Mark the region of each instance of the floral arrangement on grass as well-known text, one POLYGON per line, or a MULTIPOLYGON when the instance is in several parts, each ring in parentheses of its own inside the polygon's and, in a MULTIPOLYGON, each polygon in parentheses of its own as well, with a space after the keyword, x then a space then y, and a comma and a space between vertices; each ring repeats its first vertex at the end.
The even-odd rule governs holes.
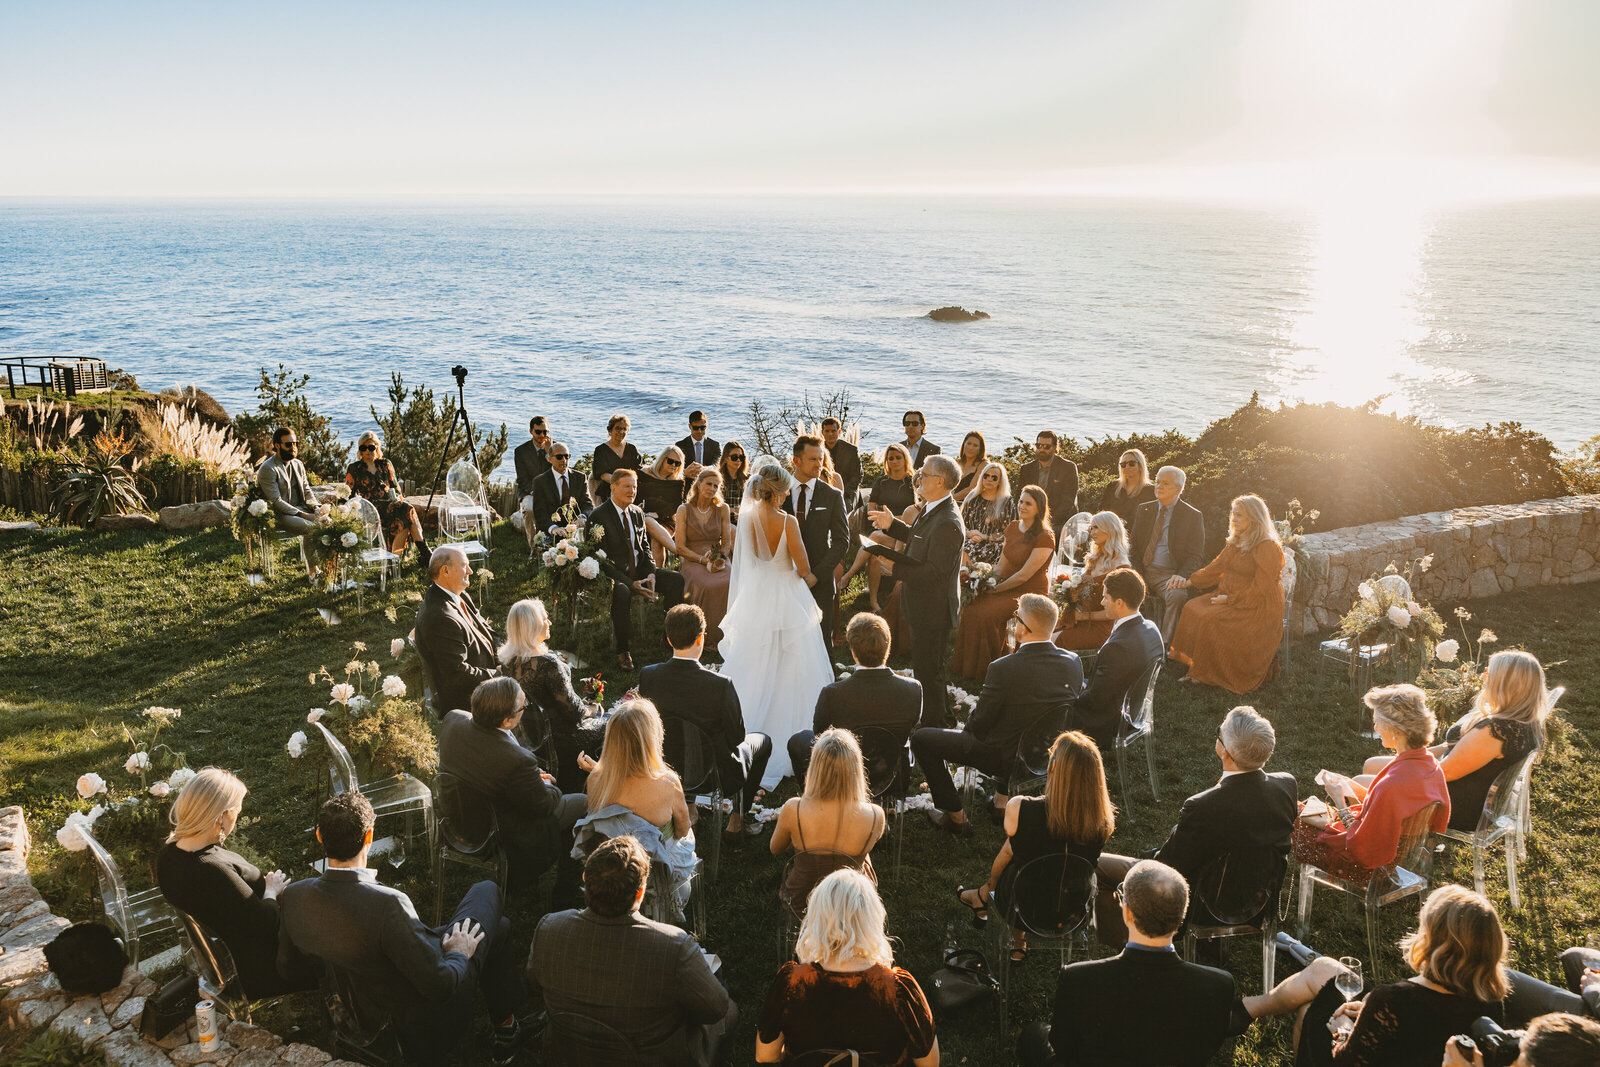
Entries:
POLYGON ((1475 641, 1466 626, 1474 617, 1465 607, 1457 606, 1453 612, 1461 635, 1460 639, 1451 638, 1439 641, 1433 649, 1433 661, 1423 673, 1422 683, 1429 692, 1429 703, 1442 722, 1453 721, 1470 710, 1481 688, 1490 652, 1488 646, 1498 643, 1498 636, 1489 628, 1481 628, 1475 641))
MULTIPOLYGON (((1410 663, 1414 652, 1424 661, 1434 654, 1436 647, 1445 636, 1445 626, 1434 608, 1415 601, 1412 591, 1413 578, 1432 567, 1432 555, 1409 562, 1403 574, 1392 561, 1382 575, 1377 575, 1359 584, 1357 600, 1340 622, 1339 634, 1352 647, 1388 646, 1385 654, 1395 663, 1398 675, 1402 664, 1410 663)), ((1356 657, 1351 657, 1351 670, 1355 669, 1356 657)))
POLYGON ((246 479, 230 501, 232 509, 229 520, 230 530, 235 538, 244 545, 246 552, 252 551, 277 525, 276 514, 253 480, 246 479))
POLYGON ((367 533, 366 523, 358 506, 341 501, 336 503, 320 505, 316 512, 315 526, 308 536, 313 546, 319 586, 326 592, 334 588, 341 565, 346 557, 359 552, 364 546, 367 533))
MULTIPOLYGON (((386 674, 377 659, 363 659, 369 648, 362 640, 351 643, 352 657, 343 667, 342 680, 325 666, 308 674, 308 684, 319 689, 326 685, 329 707, 312 707, 304 719, 307 725, 316 725, 332 713, 345 717, 343 742, 357 763, 358 773, 380 777, 395 774, 430 774, 438 767, 434 738, 420 701, 408 698, 409 686, 398 673, 386 674)), ((298 728, 289 737, 284 747, 290 759, 299 760, 312 749, 310 732, 298 728)), ((388 647, 392 659, 408 655, 405 639, 395 638, 388 647)))
POLYGON ((1304 535, 1308 528, 1320 518, 1320 511, 1315 509, 1307 511, 1297 498, 1289 500, 1285 508, 1285 519, 1277 520, 1274 524, 1283 548, 1293 553, 1298 566, 1306 564, 1310 561, 1305 557, 1303 545, 1304 535))
POLYGON ((604 530, 597 524, 591 524, 571 501, 556 512, 548 529, 536 535, 535 544, 542 563, 539 579, 552 594, 572 595, 579 592, 600 575, 605 553, 599 546, 604 530))

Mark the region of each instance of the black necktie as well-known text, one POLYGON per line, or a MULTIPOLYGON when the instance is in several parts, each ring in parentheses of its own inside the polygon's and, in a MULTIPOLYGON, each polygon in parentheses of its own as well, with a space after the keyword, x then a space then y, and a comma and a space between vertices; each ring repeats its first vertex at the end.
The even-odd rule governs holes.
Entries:
POLYGON ((805 517, 806 509, 806 495, 807 487, 805 483, 802 483, 799 490, 799 496, 797 510, 796 514, 799 521, 803 522, 805 517))
POLYGON ((564 500, 567 492, 565 475, 558 475, 558 499, 564 500))

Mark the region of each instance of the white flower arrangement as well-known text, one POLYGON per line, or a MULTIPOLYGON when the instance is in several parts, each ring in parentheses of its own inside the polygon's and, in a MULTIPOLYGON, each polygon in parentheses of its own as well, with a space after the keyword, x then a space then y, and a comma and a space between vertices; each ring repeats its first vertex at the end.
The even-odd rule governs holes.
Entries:
POLYGON ((307 735, 302 731, 295 731, 286 742, 286 749, 291 758, 298 759, 303 756, 307 742, 307 735))
POLYGON ((250 503, 247 508, 248 513, 254 517, 261 517, 266 513, 269 507, 268 502, 264 499, 258 498, 250 503))
POLYGON ((385 696, 391 698, 403 697, 406 692, 406 684, 398 675, 389 675, 382 680, 382 691, 385 696))
POLYGON ((86 800, 95 795, 107 791, 107 784, 100 775, 94 772, 90 772, 80 776, 76 783, 76 789, 80 797, 86 800))
POLYGON ((1460 646, 1458 641, 1452 638, 1439 642, 1435 650, 1436 659, 1442 663, 1450 663, 1455 662, 1459 654, 1460 646))
POLYGON ((168 781, 171 788, 175 790, 180 790, 196 776, 196 772, 187 767, 181 767, 169 774, 168 781))
POLYGON ((138 774, 150 768, 150 758, 147 752, 141 750, 133 753, 124 764, 124 770, 130 774, 138 774))
POLYGON ((153 796, 157 798, 165 798, 171 793, 172 787, 168 781, 157 781, 148 787, 148 792, 153 796))
POLYGON ((309 724, 314 724, 320 720, 326 713, 326 709, 319 707, 310 709, 305 721, 309 724))
POLYGON ((169 722, 181 717, 181 709, 152 706, 143 710, 140 714, 147 719, 157 722, 169 722))
POLYGON ((371 705, 371 700, 362 694, 357 694, 352 697, 347 706, 348 711, 352 717, 358 717, 367 708, 371 705))
POLYGON ((347 682, 333 684, 330 693, 330 700, 348 707, 352 699, 356 694, 355 687, 347 682))
POLYGON ((394 638, 390 644, 391 658, 400 658, 404 652, 405 648, 405 640, 402 638, 394 638))

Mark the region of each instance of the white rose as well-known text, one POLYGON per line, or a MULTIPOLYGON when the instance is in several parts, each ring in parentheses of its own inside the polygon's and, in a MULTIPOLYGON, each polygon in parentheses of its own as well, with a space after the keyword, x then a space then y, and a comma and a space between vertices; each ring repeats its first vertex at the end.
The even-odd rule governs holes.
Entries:
POLYGON ((1423 611, 1422 607, 1418 605, 1415 601, 1408 601, 1405 606, 1407 611, 1413 616, 1418 616, 1422 615, 1423 611))
POLYGON ((259 517, 263 515, 267 512, 269 506, 266 500, 258 498, 249 504, 247 510, 251 516, 259 517))
POLYGON ((570 561, 569 557, 562 553, 557 553, 554 557, 553 563, 555 567, 561 567, 567 565, 570 561))
POLYGON ((302 731, 295 731, 288 740, 286 748, 291 757, 297 759, 303 755, 307 739, 306 734, 302 731))
POLYGON ((1444 663, 1454 662, 1457 658, 1459 653, 1459 642, 1454 639, 1448 639, 1437 644, 1435 653, 1437 660, 1444 663))
POLYGON ((392 658, 398 658, 403 654, 405 647, 405 641, 401 638, 396 638, 391 641, 390 649, 392 658))
POLYGON ((543 552, 541 558, 544 566, 549 567, 554 566, 556 555, 554 549, 550 549, 543 552))
POLYGON ((1363 600, 1370 601, 1374 599, 1375 595, 1375 589, 1373 585, 1370 581, 1363 581, 1358 588, 1359 595, 1363 600))
POLYGON ((577 547, 569 544, 564 551, 565 558, 569 561, 576 561, 580 555, 577 547))
POLYGON ((136 774, 149 768, 150 763, 149 754, 141 750, 130 755, 124 766, 125 771, 130 774, 136 774))
POLYGON ((596 549, 594 553, 595 558, 604 560, 608 558, 607 553, 602 549, 596 549))
POLYGON ((310 709, 306 719, 307 724, 314 724, 320 720, 326 713, 326 709, 318 707, 310 709))
POLYGON ((354 686, 349 683, 338 683, 332 686, 330 693, 330 700, 348 706, 355 694, 354 686))
POLYGON ((1387 618, 1397 629, 1404 630, 1410 626, 1412 619, 1411 613, 1398 605, 1392 605, 1387 612, 1387 618))
POLYGON ((197 775, 191 768, 181 767, 173 772, 169 777, 168 781, 172 789, 179 790, 197 775))
POLYGON ((171 791, 171 787, 168 781, 159 781, 149 786, 148 791, 152 796, 159 798, 163 798, 169 795, 171 791))
POLYGON ((347 531, 340 538, 341 544, 346 548, 353 548, 357 544, 359 539, 354 532, 347 531))
POLYGON ((392 698, 398 698, 404 696, 406 692, 406 684, 398 675, 389 675, 382 681, 382 691, 385 696, 392 698))
POLYGON ((362 711, 369 707, 371 703, 370 699, 362 695, 357 694, 351 698, 348 706, 348 710, 352 716, 359 716, 362 711))
POLYGON ((85 831, 89 829, 89 822, 82 813, 74 813, 70 814, 62 827, 58 829, 56 837, 59 844, 70 851, 85 851, 88 846, 84 836, 80 831, 85 831))
POLYGON ((105 781, 101 776, 93 772, 89 772, 78 779, 76 785, 77 792, 81 798, 87 799, 99 793, 105 792, 107 788, 105 781))
POLYGON ((556 544, 555 548, 557 552, 564 553, 570 549, 571 545, 570 541, 566 539, 562 539, 556 544))
POLYGON ((583 579, 590 580, 595 578, 599 575, 600 569, 598 561, 591 557, 583 560, 578 567, 578 572, 583 579))

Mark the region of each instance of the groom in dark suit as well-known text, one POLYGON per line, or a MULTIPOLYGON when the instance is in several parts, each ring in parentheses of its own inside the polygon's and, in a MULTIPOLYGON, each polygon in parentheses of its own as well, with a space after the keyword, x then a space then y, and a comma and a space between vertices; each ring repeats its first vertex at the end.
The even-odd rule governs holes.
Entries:
POLYGON ((914 674, 923 687, 922 727, 945 727, 950 723, 947 686, 943 675, 949 637, 959 615, 959 571, 966 528, 950 494, 960 478, 959 466, 946 456, 932 455, 923 465, 918 493, 926 503, 915 523, 908 527, 883 506, 871 512, 871 521, 878 529, 905 543, 910 562, 894 562, 893 573, 903 584, 900 609, 910 628, 914 674))
POLYGON ((477 610, 467 590, 473 568, 462 549, 448 544, 437 547, 429 558, 430 582, 415 618, 414 640, 435 689, 435 712, 441 718, 450 711, 470 709, 472 693, 480 683, 498 674, 493 628, 477 610))
POLYGON ((604 531, 600 546, 607 555, 601 562, 602 569, 612 580, 611 617, 620 668, 632 671, 634 666, 630 651, 632 598, 636 596, 652 601, 664 599, 667 610, 684 600, 684 579, 676 572, 656 568, 650 550, 643 511, 633 503, 637 493, 637 473, 624 467, 611 473, 611 498, 597 506, 589 517, 591 523, 599 523, 604 531))
POLYGON ((797 517, 812 574, 807 580, 813 597, 822 612, 821 624, 825 645, 831 643, 835 619, 835 568, 844 558, 850 547, 848 523, 843 495, 819 477, 823 460, 823 442, 819 437, 803 435, 795 440, 792 452, 792 465, 796 484, 785 499, 784 510, 797 517))

